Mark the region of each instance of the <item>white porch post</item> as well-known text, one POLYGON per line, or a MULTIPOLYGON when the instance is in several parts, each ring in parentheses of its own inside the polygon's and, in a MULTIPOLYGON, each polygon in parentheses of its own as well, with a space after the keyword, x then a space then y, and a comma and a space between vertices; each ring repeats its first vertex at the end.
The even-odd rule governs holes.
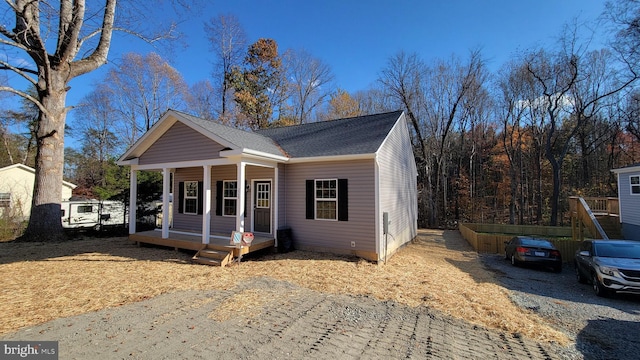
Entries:
POLYGON ((136 219, 137 197, 137 170, 135 170, 133 166, 131 166, 130 173, 130 186, 129 209, 129 234, 135 234, 136 230, 136 219))
POLYGON ((237 201, 236 224, 236 231, 244 232, 245 226, 245 170, 246 164, 242 161, 237 164, 237 201))
POLYGON ((211 217, 211 165, 204 165, 203 188, 204 195, 203 202, 203 212, 202 235, 202 244, 210 244, 211 217))
POLYGON ((272 190, 273 196, 272 200, 273 212, 273 223, 272 234, 276 237, 276 241, 275 246, 278 247, 277 231, 279 227, 278 221, 279 217, 279 196, 278 192, 279 186, 279 171, 277 163, 274 169, 273 192, 272 190))
POLYGON ((166 168, 163 168, 163 186, 162 209, 162 238, 165 239, 169 238, 169 230, 170 208, 169 204, 170 182, 170 169, 166 168))

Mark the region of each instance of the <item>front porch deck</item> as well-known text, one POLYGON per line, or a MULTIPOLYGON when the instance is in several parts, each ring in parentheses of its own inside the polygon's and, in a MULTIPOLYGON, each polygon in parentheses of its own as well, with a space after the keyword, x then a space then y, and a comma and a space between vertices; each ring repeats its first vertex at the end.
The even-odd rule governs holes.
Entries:
POLYGON ((256 251, 275 246, 275 238, 272 236, 267 236, 255 234, 250 246, 240 246, 230 245, 230 239, 231 235, 219 234, 211 235, 209 244, 203 244, 201 235, 200 234, 169 231, 169 238, 163 239, 161 230, 151 230, 128 235, 129 239, 137 243, 143 243, 171 247, 178 249, 184 249, 198 251, 205 249, 220 251, 232 252, 234 258, 256 251))

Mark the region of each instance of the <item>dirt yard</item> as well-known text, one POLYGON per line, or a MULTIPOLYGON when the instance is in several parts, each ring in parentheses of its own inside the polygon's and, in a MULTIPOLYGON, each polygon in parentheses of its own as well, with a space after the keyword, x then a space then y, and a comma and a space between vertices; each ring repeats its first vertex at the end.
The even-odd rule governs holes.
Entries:
MULTIPOLYGON (((191 264, 190 254, 171 250, 136 246, 125 238, 85 239, 53 244, 0 243, 0 277, 3 287, 0 297, 0 335, 55 319, 116 307, 170 293, 189 290, 229 290, 251 279, 267 277, 326 294, 361 295, 384 301, 392 301, 414 308, 431 308, 476 325, 527 337, 533 340, 566 344, 569 340, 566 335, 550 327, 545 320, 533 313, 518 307, 510 300, 506 290, 497 284, 493 274, 484 269, 475 252, 453 231, 422 230, 417 239, 394 255, 387 264, 375 264, 354 258, 298 251, 285 254, 262 254, 247 258, 241 264, 222 268, 191 264)), ((220 320, 255 309, 255 303, 276 295, 255 290, 235 298, 216 313, 220 320)))

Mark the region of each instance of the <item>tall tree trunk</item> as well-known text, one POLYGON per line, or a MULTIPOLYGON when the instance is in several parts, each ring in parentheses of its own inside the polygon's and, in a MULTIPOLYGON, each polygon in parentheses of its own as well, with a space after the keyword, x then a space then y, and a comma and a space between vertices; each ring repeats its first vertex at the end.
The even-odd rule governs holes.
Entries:
POLYGON ((65 105, 67 91, 63 75, 54 73, 57 76, 49 91, 41 91, 39 95, 41 103, 49 110, 47 114, 40 112, 36 134, 37 138, 36 167, 40 171, 36 171, 33 193, 32 205, 29 223, 22 240, 37 241, 49 241, 63 238, 61 219, 60 215, 62 195, 62 186, 64 162, 64 127, 67 110, 65 105), (46 233, 47 239, 41 238, 46 233))

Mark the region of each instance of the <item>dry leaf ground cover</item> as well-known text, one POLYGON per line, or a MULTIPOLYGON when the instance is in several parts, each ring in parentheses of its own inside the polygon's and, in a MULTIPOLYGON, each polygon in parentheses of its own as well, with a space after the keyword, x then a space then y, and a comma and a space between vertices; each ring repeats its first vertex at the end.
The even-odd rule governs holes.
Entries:
MULTIPOLYGON (((245 260, 240 264, 223 268, 192 264, 188 253, 150 247, 139 247, 124 238, 93 238, 57 243, 0 243, 0 277, 2 284, 0 295, 0 335, 57 318, 75 315, 143 300, 163 293, 196 289, 229 289, 249 277, 266 276, 285 281, 320 292, 370 296, 382 300, 391 300, 411 306, 427 306, 478 325, 524 335, 537 340, 555 341, 565 345, 569 340, 564 334, 551 328, 541 317, 517 306, 509 299, 507 291, 496 283, 492 273, 484 269, 476 254, 455 231, 421 230, 417 239, 397 252, 386 264, 376 264, 350 257, 299 251, 283 254, 264 253, 245 260)), ((274 294, 251 294, 254 299, 274 294)))

